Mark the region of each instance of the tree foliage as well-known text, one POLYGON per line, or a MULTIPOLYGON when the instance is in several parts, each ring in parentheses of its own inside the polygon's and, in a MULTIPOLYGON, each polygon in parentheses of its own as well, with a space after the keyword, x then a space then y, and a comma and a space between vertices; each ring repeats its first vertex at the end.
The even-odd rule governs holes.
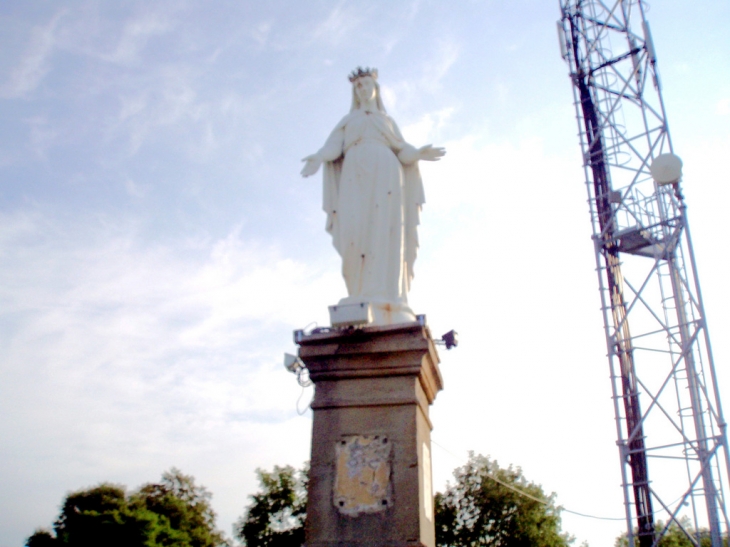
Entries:
MULTIPOLYGON (((699 542, 700 547, 711 547, 712 542, 709 529, 703 528, 697 531, 691 525, 687 517, 680 519, 681 527, 674 521, 668 527, 661 521, 657 522, 655 526, 655 533, 659 540, 656 547, 694 547, 695 543, 690 538, 690 536, 699 542)), ((628 535, 625 533, 615 539, 615 547, 628 547, 628 535)), ((634 531, 635 543, 638 546, 638 529, 634 531)), ((727 538, 723 538, 723 545, 727 546, 728 542, 727 538)))
POLYGON ((234 527, 236 537, 249 547, 300 547, 304 542, 304 523, 306 515, 307 490, 309 469, 307 464, 299 471, 290 466, 274 466, 272 473, 261 469, 256 469, 261 491, 251 496, 251 503, 234 527))
POLYGON ((60 514, 53 527, 55 535, 47 530, 37 530, 26 542, 26 547, 96 547, 102 545, 109 547, 217 547, 228 545, 222 534, 215 529, 215 516, 209 502, 211 496, 204 487, 196 485, 193 477, 185 475, 175 468, 163 474, 161 482, 147 484, 129 495, 123 486, 106 483, 69 494, 64 501, 60 514))
POLYGON ((540 486, 527 481, 523 476, 520 468, 500 468, 497 462, 483 456, 470 453, 468 463, 454 471, 455 483, 448 485, 445 492, 436 494, 435 504, 436 536, 437 545, 445 547, 565 547, 573 541, 567 534, 561 532, 559 509, 554 504, 554 493, 547 497, 540 486))
MULTIPOLYGON (((448 486, 446 492, 436 495, 435 515, 437 546, 445 547, 567 547, 572 541, 567 534, 561 532, 559 510, 554 504, 554 494, 547 497, 539 486, 526 481, 519 468, 501 469, 496 462, 484 457, 471 454, 468 463, 454 472, 456 483, 448 486)), ((275 466, 271 472, 257 468, 260 491, 250 497, 251 501, 235 527, 235 535, 249 547, 300 547, 304 542, 304 523, 306 516, 308 466, 298 471, 290 466, 275 466)))

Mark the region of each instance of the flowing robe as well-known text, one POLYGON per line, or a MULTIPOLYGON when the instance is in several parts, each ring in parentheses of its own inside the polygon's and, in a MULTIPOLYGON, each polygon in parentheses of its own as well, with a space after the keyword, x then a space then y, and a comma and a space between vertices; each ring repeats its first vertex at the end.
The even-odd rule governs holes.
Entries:
POLYGON ((425 200, 421 178, 418 169, 418 151, 404 140, 394 121, 384 113, 355 110, 340 121, 319 153, 325 162, 323 198, 323 207, 327 215, 327 231, 331 233, 334 246, 342 257, 342 270, 349 296, 339 303, 369 302, 383 304, 391 311, 405 311, 408 317, 414 317, 407 305, 407 295, 413 275, 413 268, 418 246, 417 229, 421 207, 425 200))

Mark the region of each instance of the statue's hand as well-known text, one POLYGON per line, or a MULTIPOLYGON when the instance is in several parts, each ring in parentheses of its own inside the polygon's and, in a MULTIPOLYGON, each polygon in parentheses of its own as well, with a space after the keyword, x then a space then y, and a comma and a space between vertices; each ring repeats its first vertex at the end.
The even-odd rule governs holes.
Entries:
POLYGON ((322 162, 322 160, 318 154, 312 154, 302 159, 302 161, 306 162, 301 172, 302 176, 305 177, 311 176, 317 172, 322 162))
POLYGON ((432 161, 437 161, 444 156, 446 152, 444 148, 438 147, 434 148, 433 146, 429 144, 418 149, 419 160, 432 161))

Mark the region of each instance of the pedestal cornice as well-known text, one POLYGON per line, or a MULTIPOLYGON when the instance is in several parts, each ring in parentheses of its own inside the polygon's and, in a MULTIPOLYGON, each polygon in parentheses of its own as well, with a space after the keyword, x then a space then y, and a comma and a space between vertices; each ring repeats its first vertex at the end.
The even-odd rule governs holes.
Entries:
POLYGON ((438 392, 443 389, 443 380, 438 368, 439 358, 429 329, 417 322, 397 325, 329 330, 303 336, 299 341, 299 356, 308 368, 310 377, 314 383, 346 379, 403 376, 414 376, 418 378, 428 403, 432 404, 438 392))

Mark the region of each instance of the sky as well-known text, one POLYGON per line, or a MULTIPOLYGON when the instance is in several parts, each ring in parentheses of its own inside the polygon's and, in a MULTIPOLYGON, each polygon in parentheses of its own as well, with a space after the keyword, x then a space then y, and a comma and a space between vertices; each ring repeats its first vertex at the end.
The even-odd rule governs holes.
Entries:
MULTIPOLYGON (((66 493, 106 481, 136 488, 175 466, 211 490, 219 528, 228 535, 257 487, 255 468, 302 464, 310 455, 311 389, 303 391, 282 365, 284 352, 296 352, 291 331, 328 323, 327 307, 346 295, 338 257, 324 228, 320 176, 301 179, 301 158, 316 151, 350 106, 349 72, 360 65, 378 67, 385 106, 411 144, 445 146, 448 154, 439 162, 421 165, 427 195, 419 231, 420 247, 409 303, 416 313, 425 314, 434 337, 456 328, 460 347, 440 354, 445 387, 432 406, 434 485, 440 491, 471 450, 518 467, 569 511, 619 520, 624 512, 605 344, 571 85, 557 42, 558 1, 535 0, 442 2, 433 0, 271 1, 6 0, 0 4, 0 500, 0 547, 18 547, 39 526, 51 527, 66 493)), ((721 392, 730 395, 730 297, 726 288, 727 244, 723 222, 730 196, 726 156, 730 145, 730 4, 722 0, 651 2, 649 13, 675 151, 684 160, 684 189, 721 392)), ((624 523, 563 513, 563 529, 594 547, 610 547, 624 523)))

